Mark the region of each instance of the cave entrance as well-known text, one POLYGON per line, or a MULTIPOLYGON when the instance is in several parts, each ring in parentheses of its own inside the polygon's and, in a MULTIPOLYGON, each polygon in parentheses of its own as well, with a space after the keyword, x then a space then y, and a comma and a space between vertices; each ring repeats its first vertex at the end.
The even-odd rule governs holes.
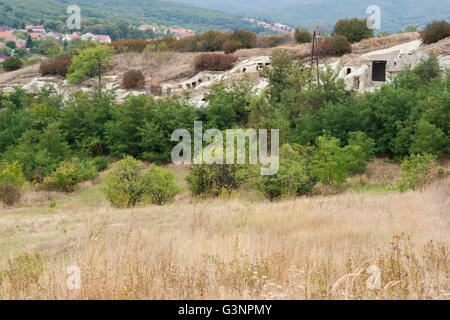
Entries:
POLYGON ((372 64, 372 81, 378 81, 385 82, 386 80, 386 61, 374 61, 372 64))

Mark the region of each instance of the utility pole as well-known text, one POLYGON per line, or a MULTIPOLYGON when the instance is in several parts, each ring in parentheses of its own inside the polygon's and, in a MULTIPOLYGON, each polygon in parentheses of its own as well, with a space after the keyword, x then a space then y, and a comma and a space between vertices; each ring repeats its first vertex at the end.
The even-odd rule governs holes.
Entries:
POLYGON ((311 69, 313 69, 314 61, 315 60, 316 60, 317 82, 320 83, 319 66, 319 59, 317 47, 317 35, 315 30, 313 33, 312 45, 311 58, 311 69))
POLYGON ((101 88, 101 59, 99 56, 98 61, 98 78, 99 88, 101 88))

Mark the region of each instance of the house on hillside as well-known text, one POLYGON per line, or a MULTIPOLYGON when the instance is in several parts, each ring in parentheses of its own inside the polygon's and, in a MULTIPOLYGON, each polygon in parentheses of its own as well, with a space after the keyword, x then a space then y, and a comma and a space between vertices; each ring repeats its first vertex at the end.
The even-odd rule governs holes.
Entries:
POLYGON ((17 48, 26 48, 26 43, 27 43, 26 41, 22 39, 18 39, 15 43, 17 48))
POLYGON ((44 26, 42 25, 35 26, 31 25, 28 25, 24 28, 27 30, 32 30, 33 32, 44 33, 45 31, 44 26))
POLYGON ((109 44, 111 43, 111 39, 109 35, 97 35, 96 38, 97 42, 101 43, 102 44, 109 44))
POLYGON ((7 41, 16 41, 17 39, 17 38, 12 32, 8 31, 6 32, 0 32, 0 39, 3 39, 7 41))
POLYGON ((75 32, 71 34, 65 34, 61 35, 61 40, 64 41, 65 41, 69 42, 75 39, 79 39, 81 36, 82 35, 78 32, 75 32))
POLYGON ((375 88, 380 86, 384 83, 389 82, 391 78, 399 73, 405 67, 409 65, 414 67, 422 59, 427 57, 426 53, 420 50, 421 40, 415 40, 410 42, 405 43, 386 49, 373 51, 348 60, 341 71, 339 77, 343 79, 347 88, 352 88, 361 92, 375 88))
POLYGON ((90 41, 97 42, 97 38, 94 34, 90 33, 86 33, 86 34, 81 35, 80 39, 84 41, 90 41))
POLYGON ((59 40, 62 36, 61 34, 52 32, 51 32, 44 34, 48 37, 46 38, 53 38, 57 40, 59 40))
POLYGON ((2 63, 9 58, 5 55, 0 55, 0 63, 2 63))
POLYGON ((46 35, 45 35, 41 33, 29 33, 28 35, 33 39, 39 39, 44 40, 46 39, 46 35))
POLYGON ((144 31, 151 30, 155 32, 156 31, 156 27, 151 25, 141 25, 138 29, 142 31, 144 31))

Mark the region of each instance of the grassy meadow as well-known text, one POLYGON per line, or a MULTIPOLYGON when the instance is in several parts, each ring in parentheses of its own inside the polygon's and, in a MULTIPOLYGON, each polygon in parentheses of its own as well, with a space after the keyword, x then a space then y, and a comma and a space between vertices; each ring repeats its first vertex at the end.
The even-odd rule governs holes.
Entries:
MULTIPOLYGON (((20 203, 11 209, 0 208, 0 299, 446 299, 450 298, 448 253, 449 235, 449 178, 435 180, 420 191, 397 192, 392 186, 400 172, 399 166, 378 160, 369 164, 366 174, 354 177, 339 192, 317 188, 313 196, 271 202, 244 191, 227 198, 198 200, 187 191, 178 196, 172 204, 124 209, 111 208, 101 192, 101 178, 81 184, 73 194, 28 191, 20 203), (77 265, 81 271, 82 285, 80 290, 69 290, 66 284, 69 276, 67 267, 77 265), (371 275, 367 270, 372 265, 379 267, 381 280, 379 289, 370 289, 367 284, 371 275)), ((184 179, 188 169, 184 167, 171 167, 179 184, 187 188, 184 179)))

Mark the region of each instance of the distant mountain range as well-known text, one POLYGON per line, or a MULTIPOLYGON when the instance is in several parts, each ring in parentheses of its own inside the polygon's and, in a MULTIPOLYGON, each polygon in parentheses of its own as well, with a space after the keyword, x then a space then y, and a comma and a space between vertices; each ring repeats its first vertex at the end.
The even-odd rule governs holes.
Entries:
POLYGON ((243 1, 239 0, 177 0, 193 5, 220 10, 243 16, 269 20, 301 27, 311 27, 315 22, 320 22, 331 28, 338 19, 356 17, 367 18, 366 9, 371 5, 378 5, 381 10, 381 31, 394 32, 402 30, 411 25, 422 27, 434 20, 450 20, 450 0, 247 0, 243 1))

